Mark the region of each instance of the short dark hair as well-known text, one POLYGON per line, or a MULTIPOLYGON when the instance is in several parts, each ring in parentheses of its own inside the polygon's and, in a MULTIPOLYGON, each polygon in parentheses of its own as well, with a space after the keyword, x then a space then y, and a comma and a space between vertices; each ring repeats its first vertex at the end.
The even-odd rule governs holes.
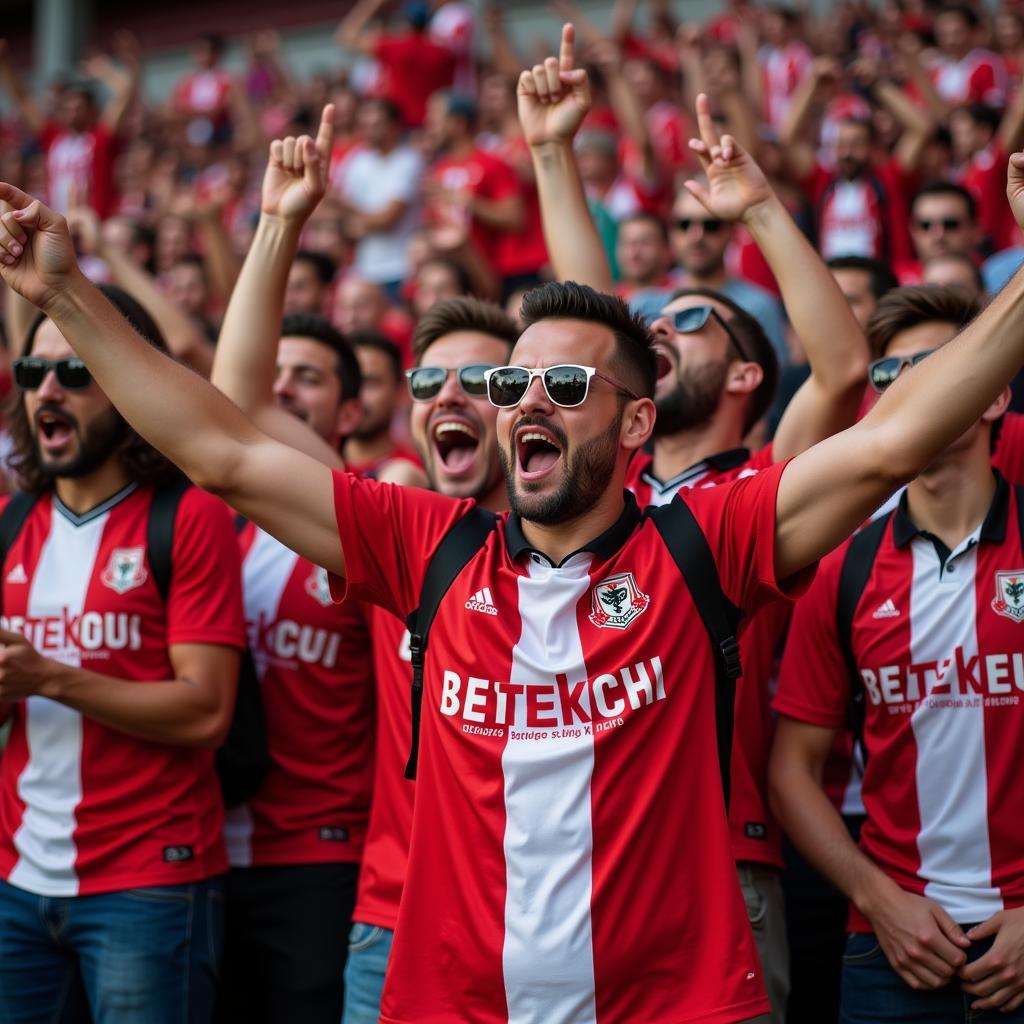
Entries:
POLYGON ((337 358, 335 372, 341 384, 341 402, 356 398, 362 385, 362 378, 359 364, 350 344, 343 334, 324 317, 311 313, 292 313, 284 316, 282 321, 281 332, 282 337, 290 336, 308 338, 326 346, 334 352, 337 358))
POLYGON ((394 379, 399 382, 402 377, 402 364, 401 351, 394 341, 379 332, 370 330, 354 331, 348 335, 348 341, 353 350, 357 351, 361 348, 372 349, 383 354, 387 359, 394 379))
POLYGON ((931 265, 944 261, 958 263, 968 269, 975 287, 979 293, 985 293, 984 281, 981 270, 976 261, 966 254, 955 252, 938 254, 929 258, 922 263, 923 272, 931 265))
POLYGON ((975 123, 985 126, 994 134, 998 129, 1002 119, 1002 111, 994 106, 983 103, 969 103, 956 108, 958 112, 965 112, 975 123))
POLYGON ((441 266, 450 271, 456 279, 459 293, 466 296, 472 292, 472 285, 467 271, 463 266, 451 258, 441 255, 433 255, 424 260, 417 270, 417 274, 427 266, 441 266))
POLYGON ((519 328, 497 304, 471 296, 461 296, 436 303, 418 321, 412 339, 412 350, 415 363, 419 365, 430 346, 446 335, 461 331, 470 331, 488 335, 507 344, 510 353, 519 336, 519 328))
POLYGON ((404 126, 404 117, 401 108, 392 100, 383 96, 370 96, 363 100, 363 106, 376 106, 394 126, 404 126))
POLYGON ((297 251, 292 263, 305 263, 312 267, 321 285, 328 286, 333 282, 337 271, 336 263, 327 255, 318 251, 304 249, 297 251))
POLYGON ((602 325, 611 331, 616 341, 614 359, 625 384, 642 397, 653 397, 657 374, 651 334, 643 317, 631 311, 622 299, 598 291, 588 286, 571 281, 546 283, 525 293, 519 315, 525 328, 545 320, 577 320, 602 325))
POLYGON ((859 271, 868 275, 870 292, 876 301, 889 291, 900 286, 898 280, 888 263, 869 257, 854 255, 849 255, 830 258, 827 262, 829 270, 848 270, 859 271))
POLYGON ((638 211, 622 218, 619 222, 619 231, 628 224, 635 223, 645 223, 654 225, 665 245, 669 245, 669 236, 667 224, 662 218, 653 213, 645 211, 638 211))
POLYGON ((872 358, 882 358, 894 338, 901 332, 926 323, 949 323, 959 331, 965 327, 978 315, 980 308, 976 300, 961 288, 936 285, 915 285, 896 289, 888 293, 880 300, 867 325, 866 332, 872 358))
POLYGON ((773 401, 778 384, 779 370, 778 358, 771 342, 758 320, 733 300, 715 289, 700 287, 683 287, 673 292, 668 301, 691 296, 703 296, 723 305, 731 312, 726 322, 738 338, 744 352, 750 355, 762 369, 763 375, 761 383, 750 396, 750 402, 744 422, 744 430, 749 431, 767 411, 773 401))
POLYGON ((934 17, 950 14, 956 15, 962 18, 969 28, 976 29, 979 25, 979 19, 977 14, 969 5, 960 3, 943 3, 935 13, 934 17))
MULTIPOLYGON (((12 452, 7 461, 21 489, 32 494, 42 494, 53 488, 53 477, 41 468, 36 444, 26 413, 23 393, 15 389, 7 401, 7 425, 12 443, 12 452)), ((112 453, 117 455, 130 480, 143 486, 160 484, 180 477, 180 471, 155 448, 142 438, 114 408, 123 425, 117 443, 112 453)), ((145 308, 123 289, 113 285, 100 285, 99 290, 138 334, 154 347, 165 353, 168 349, 160 329, 145 308)), ((27 330, 22 353, 30 355, 39 327, 49 318, 41 312, 34 317, 27 330)))

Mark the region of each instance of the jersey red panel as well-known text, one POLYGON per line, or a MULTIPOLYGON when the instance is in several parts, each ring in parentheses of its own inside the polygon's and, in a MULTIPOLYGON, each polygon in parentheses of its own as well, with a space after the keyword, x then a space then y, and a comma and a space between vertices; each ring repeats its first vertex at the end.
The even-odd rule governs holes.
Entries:
MULTIPOLYGON (((528 547, 516 520, 507 518, 443 598, 432 628, 426 667, 421 746, 408 870, 382 1008, 384 1024, 593 1020, 600 1024, 641 1020, 733 1022, 767 1011, 758 961, 738 887, 716 765, 713 700, 715 669, 706 631, 656 529, 630 501, 620 521, 590 546, 555 566, 528 547)), ((418 603, 424 570, 442 535, 470 505, 424 491, 390 487, 335 474, 337 517, 349 578, 336 584, 403 617, 418 603)), ((726 594, 751 613, 779 595, 774 572, 774 513, 780 466, 731 485, 698 491, 687 498, 713 550, 726 594)))
MULTIPOLYGON (((903 502, 888 524, 868 582, 855 612, 850 646, 866 691, 864 738, 867 756, 862 792, 867 818, 860 840, 865 853, 902 888, 932 898, 960 924, 981 922, 1002 909, 1024 905, 1024 843, 1020 840, 1024 806, 1018 795, 1019 752, 1024 735, 1024 659, 1021 649, 1024 620, 1024 559, 1017 522, 1016 495, 1002 480, 985 523, 942 561, 933 539, 915 531, 903 502)), ((782 714, 823 727, 843 726, 851 685, 836 633, 836 600, 845 546, 824 561, 819 578, 794 612, 775 705, 782 714)), ((864 932, 872 926, 851 910, 851 928, 864 932)))
MULTIPOLYGON (((41 895, 68 896, 199 880, 225 871, 227 864, 222 843, 223 811, 211 751, 156 743, 133 737, 47 698, 33 697, 15 705, 9 743, 0 762, 0 873, 10 884, 41 895)), ((166 606, 161 598, 147 561, 146 532, 152 489, 132 486, 80 518, 53 497, 39 500, 3 563, 3 627, 25 633, 39 652, 55 660, 141 685, 174 678, 167 647, 178 643, 243 646, 239 558, 231 516, 225 505, 194 487, 181 498, 174 532, 173 573, 166 606)))
POLYGON ((369 813, 373 759, 373 691, 368 624, 358 604, 339 606, 331 601, 326 573, 250 523, 242 533, 244 594, 247 630, 261 685, 272 765, 255 799, 228 811, 225 834, 232 866, 267 865, 360 861, 369 813))

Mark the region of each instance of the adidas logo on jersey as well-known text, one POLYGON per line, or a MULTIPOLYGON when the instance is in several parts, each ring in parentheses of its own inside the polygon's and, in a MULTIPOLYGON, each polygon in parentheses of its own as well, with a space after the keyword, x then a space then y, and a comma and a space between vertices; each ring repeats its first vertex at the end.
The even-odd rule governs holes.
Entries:
POLYGON ((465 602, 465 609, 481 612, 495 617, 498 613, 498 610, 494 603, 489 587, 486 587, 479 591, 470 599, 465 602))
POLYGON ((891 599, 887 599, 883 604, 879 606, 873 614, 872 618, 877 620, 890 618, 899 617, 900 613, 891 599))
POLYGON ((28 582, 28 578, 26 572, 22 563, 18 563, 16 567, 10 571, 6 577, 6 582, 12 584, 23 584, 28 582))

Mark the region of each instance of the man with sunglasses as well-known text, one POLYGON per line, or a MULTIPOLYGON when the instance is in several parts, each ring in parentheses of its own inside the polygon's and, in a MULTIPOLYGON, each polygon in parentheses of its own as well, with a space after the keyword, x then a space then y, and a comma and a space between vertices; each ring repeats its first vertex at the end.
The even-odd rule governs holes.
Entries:
MULTIPOLYGON (((908 486, 894 509, 823 561, 818 577, 793 616, 775 706, 781 715, 772 758, 772 797, 790 837, 850 899, 849 935, 842 975, 842 1020, 854 1024, 888 1017, 939 1024, 964 1020, 965 1013, 1024 1021, 1024 891, 1020 861, 1022 806, 1016 767, 1024 732, 1024 673, 1020 658, 1024 589, 1017 586, 1024 560, 1018 504, 1022 493, 993 471, 994 435, 1010 400, 1008 388, 908 486), (867 815, 858 849, 823 791, 821 769, 834 737, 850 718, 860 718, 866 762, 862 792, 867 815), (857 591, 849 592, 849 567, 862 568, 857 591), (863 715, 850 716, 853 697, 862 701, 863 715)), ((892 292, 881 299, 867 331, 876 359, 869 372, 873 389, 883 395, 911 366, 925 365, 979 312, 976 304, 956 289, 917 285, 892 292)))
POLYGON ((980 231, 977 222, 977 207, 974 197, 963 186, 947 182, 938 181, 925 184, 916 192, 911 205, 910 229, 916 260, 899 263, 894 267, 901 284, 915 284, 921 281, 923 264, 934 257, 948 255, 965 256, 977 262, 979 253, 980 231))
MULTIPOLYGON (((767 1010, 758 961, 735 877, 714 748, 714 653, 691 596, 656 526, 623 492, 628 460, 652 436, 656 363, 646 330, 618 300, 580 285, 549 284, 529 294, 522 311, 526 326, 509 360, 512 368, 542 373, 489 374, 488 395, 499 409, 497 434, 514 512, 502 516, 439 602, 426 659, 419 764, 408 871, 380 1018, 388 1024, 456 1022, 689 1020, 740 1021, 767 1010)), ((365 597, 403 617, 418 605, 426 565, 452 526, 473 511, 473 503, 411 488, 397 488, 336 472, 269 437, 214 388, 147 347, 79 273, 64 220, 13 186, 0 184, 13 212, 0 216, 0 277, 28 300, 46 309, 126 415, 190 474, 290 547, 331 572, 335 596, 365 597)), ((805 587, 810 566, 980 417, 1024 361, 1019 319, 1024 293, 1021 275, 953 343, 909 371, 860 423, 783 464, 731 485, 696 491, 664 513, 668 527, 688 515, 703 534, 727 598, 748 613, 805 587)), ((571 27, 562 54, 520 75, 519 96, 539 99, 541 123, 562 117, 561 98, 586 92, 585 74, 572 68, 571 27)), ((1024 153, 1011 162, 1009 192, 1017 208, 1024 204, 1024 153)), ((712 172, 733 167, 730 147, 716 143, 701 154, 712 172)), ((315 145, 305 137, 295 147, 309 154, 315 145)))
MULTIPOLYGON (((796 332, 805 346, 811 366, 810 378, 790 403, 772 445, 752 456, 743 442, 774 396, 777 369, 774 353, 758 323, 723 293, 707 288, 682 289, 670 296, 652 324, 658 365, 653 455, 637 453, 626 480, 642 507, 668 505, 679 492, 706 488, 760 472, 853 423, 862 400, 867 356, 862 333, 833 277, 772 193, 756 163, 742 153, 727 168, 710 165, 708 186, 684 192, 705 217, 745 221, 779 281, 796 332)), ((755 617, 740 642, 744 673, 738 686, 730 813, 733 848, 776 1020, 782 1020, 790 982, 780 873, 782 867, 781 834, 767 806, 767 767, 772 731, 769 694, 775 656, 789 614, 786 605, 774 605, 755 617)), ((608 265, 591 257, 593 227, 574 181, 571 161, 550 159, 568 150, 577 118, 567 116, 550 129, 533 127, 544 222, 557 276, 609 288, 608 265)), ((718 144, 703 97, 697 111, 705 147, 718 144)), ((586 97, 570 113, 583 117, 586 97)), ((570 95, 561 100, 564 109, 578 99, 570 95)))
MULTIPOLYGON (((7 423, 14 443, 10 466, 24 492, 4 500, 0 645, 0 717, 12 726, 0 768, 0 1017, 13 1020, 208 1021, 212 1012, 222 952, 223 874, 227 866, 221 834, 223 814, 212 752, 228 733, 243 637, 238 553, 231 518, 223 503, 184 483, 172 466, 126 424, 52 321, 39 313, 12 368, 20 394, 7 423), (152 517, 177 490, 173 536, 164 540, 169 576, 160 579, 150 533, 152 517)), ((154 345, 164 345, 149 315, 121 289, 106 288, 108 299, 154 345)))

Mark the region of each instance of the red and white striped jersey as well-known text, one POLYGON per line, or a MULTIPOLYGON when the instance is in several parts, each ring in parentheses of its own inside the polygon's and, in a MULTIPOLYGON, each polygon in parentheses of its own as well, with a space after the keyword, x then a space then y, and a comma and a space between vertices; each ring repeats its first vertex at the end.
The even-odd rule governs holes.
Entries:
POLYGON ((404 776, 411 740, 410 692, 412 676, 408 629, 396 616, 376 606, 367 606, 372 639, 374 676, 377 684, 377 726, 373 794, 369 825, 359 879, 354 920, 392 930, 396 927, 400 902, 405 881, 413 811, 415 783, 404 776))
POLYGON ((225 831, 229 860, 235 867, 360 861, 369 814, 373 767, 374 698, 369 633, 364 609, 355 603, 340 607, 331 600, 326 571, 303 559, 250 522, 240 535, 243 558, 243 587, 247 631, 260 682, 272 765, 255 799, 227 811, 225 831))
MULTIPOLYGON (((904 498, 887 527, 853 621, 851 647, 865 690, 864 740, 868 756, 862 787, 867 820, 860 839, 865 853, 902 888, 934 899, 957 923, 979 923, 1002 909, 1024 905, 1024 804, 1019 785, 1019 752, 1024 736, 1024 568, 1014 491, 1001 479, 985 522, 950 553, 912 524, 904 498)), ((778 712, 825 728, 844 725, 851 685, 837 636, 836 603, 845 545, 824 561, 816 582, 794 612, 775 703, 778 712)), ((851 908, 852 930, 871 930, 870 924, 851 908)))
POLYGON ((814 56, 803 41, 795 40, 782 47, 764 47, 760 56, 763 72, 765 117, 770 125, 777 130, 781 129, 789 114, 793 94, 809 72, 814 56))
MULTIPOLYGON (((767 767, 773 729, 769 692, 779 645, 789 619, 790 605, 780 602, 766 607, 749 623, 740 640, 743 674, 738 682, 731 774, 730 822, 735 860, 782 866, 780 830, 769 809, 767 795, 767 767)), ((752 455, 747 449, 735 449, 707 458, 664 483, 652 473, 653 458, 645 452, 633 457, 627 476, 627 484, 643 508, 668 504, 678 493, 695 488, 708 488, 754 475, 773 464, 771 445, 752 455)))
MULTIPOLYGON (((11 885, 40 895, 71 896, 194 881, 222 873, 227 866, 222 839, 223 814, 212 750, 156 743, 131 736, 54 701, 35 696, 15 704, 10 739, 0 761, 0 873, 11 885)), ((175 677, 167 649, 177 644, 217 644, 241 648, 244 644, 239 559, 231 515, 223 503, 193 487, 182 496, 176 517, 170 588, 165 606, 149 567, 146 539, 152 489, 131 485, 85 515, 76 515, 55 497, 43 497, 31 512, 2 565, 3 627, 24 633, 40 653, 53 660, 142 685, 175 677)))
POLYGON ((1000 108, 1006 105, 1009 82, 1004 61, 998 54, 983 48, 975 48, 958 62, 941 55, 929 71, 929 76, 939 95, 950 104, 977 103, 1000 108))
MULTIPOLYGON (((507 516, 447 592, 434 619, 426 661, 420 753, 408 869, 382 1007, 383 1024, 587 1020, 602 1024, 643 1020, 733 1022, 767 1011, 756 950, 738 886, 716 765, 713 652, 689 593, 654 525, 630 498, 617 524, 557 566, 529 546, 515 517, 507 516), (472 606, 487 587, 497 615, 472 606)), ((425 569, 442 536, 471 505, 422 490, 390 487, 336 473, 336 516, 349 579, 331 584, 405 618, 418 603, 425 569)), ((687 499, 710 544, 727 597, 752 613, 780 595, 774 569, 775 499, 782 465, 732 485, 697 491, 687 499)))

